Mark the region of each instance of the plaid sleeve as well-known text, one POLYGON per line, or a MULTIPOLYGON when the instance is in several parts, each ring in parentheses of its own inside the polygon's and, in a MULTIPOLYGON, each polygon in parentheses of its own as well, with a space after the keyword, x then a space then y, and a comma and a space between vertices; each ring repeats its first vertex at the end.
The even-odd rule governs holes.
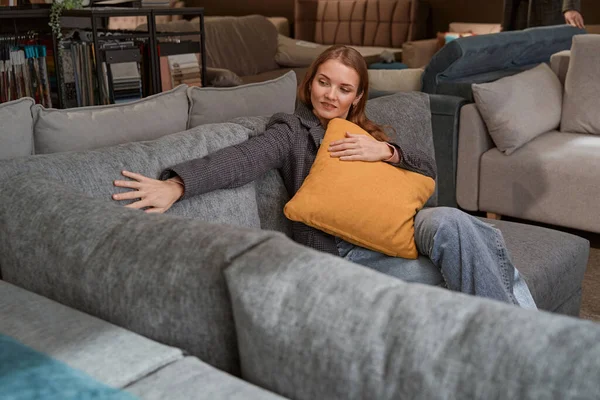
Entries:
POLYGON ((183 198, 189 197, 219 189, 239 187, 255 180, 271 169, 280 167, 290 152, 297 136, 295 133, 299 127, 299 122, 297 118, 291 115, 284 118, 275 116, 269 123, 264 133, 239 144, 225 148, 201 158, 188 161, 174 166, 164 171, 161 175, 161 179, 167 179, 176 175, 184 181, 185 193, 183 198))

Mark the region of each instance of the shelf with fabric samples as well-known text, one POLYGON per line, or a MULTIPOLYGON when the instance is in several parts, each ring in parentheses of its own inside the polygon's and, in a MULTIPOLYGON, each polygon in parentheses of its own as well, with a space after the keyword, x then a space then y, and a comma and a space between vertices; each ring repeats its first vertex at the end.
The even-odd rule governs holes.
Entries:
POLYGON ((31 5, 27 7, 0 7, 0 34, 9 35, 14 33, 16 28, 43 33, 51 42, 51 53, 52 68, 48 68, 54 82, 52 93, 55 102, 44 104, 60 108, 107 104, 143 97, 163 91, 161 80, 159 51, 166 56, 176 56, 182 54, 198 54, 198 86, 205 86, 204 8, 159 9, 127 7, 91 7, 80 9, 64 10, 61 17, 61 31, 64 37, 58 41, 48 25, 50 14, 49 6, 31 5), (186 33, 186 37, 194 36, 196 40, 170 40, 175 36, 181 36, 181 32, 156 32, 156 19, 166 15, 179 15, 199 18, 198 31, 186 33), (147 21, 145 30, 123 30, 109 29, 109 18, 121 16, 141 16, 147 21), (116 85, 121 85, 122 94, 120 98, 115 90, 116 85), (121 75, 115 80, 116 71, 121 75), (65 55, 60 61, 59 53, 65 55), (138 66, 137 74, 133 64, 138 66))
POLYGON ((21 5, 13 7, 0 7, 0 103, 15 100, 22 97, 31 97, 38 103, 48 107, 61 107, 60 98, 57 94, 60 83, 56 67, 57 42, 48 24, 50 12, 49 5, 21 5))
POLYGON ((155 76, 156 80, 155 85, 165 90, 182 83, 198 86, 206 86, 206 58, 204 16, 204 7, 190 7, 188 8, 156 8, 152 11, 154 22, 155 35, 154 35, 157 51, 156 63, 155 67, 158 72, 155 76), (171 29, 174 25, 158 23, 158 19, 165 16, 177 17, 189 20, 193 19, 198 21, 198 29, 191 31, 179 31, 171 29))

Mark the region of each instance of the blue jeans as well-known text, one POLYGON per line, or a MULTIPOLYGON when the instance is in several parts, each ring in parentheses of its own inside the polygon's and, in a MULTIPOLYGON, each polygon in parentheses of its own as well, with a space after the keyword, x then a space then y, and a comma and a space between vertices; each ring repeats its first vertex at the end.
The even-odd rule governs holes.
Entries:
POLYGON ((348 260, 407 281, 436 285, 444 285, 453 290, 518 305, 524 308, 537 309, 536 305, 526 284, 511 261, 500 230, 455 208, 437 207, 424 209, 418 212, 415 218, 415 241, 420 254, 420 259, 414 260, 403 259, 389 256, 351 244, 341 239, 336 239, 340 256, 348 260), (423 255, 431 261, 423 260, 423 255))

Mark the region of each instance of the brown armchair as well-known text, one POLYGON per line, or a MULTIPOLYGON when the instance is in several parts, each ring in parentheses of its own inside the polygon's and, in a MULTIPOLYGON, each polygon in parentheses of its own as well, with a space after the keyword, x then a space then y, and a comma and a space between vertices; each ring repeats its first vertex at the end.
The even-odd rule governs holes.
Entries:
POLYGON ((294 31, 296 39, 328 45, 337 44, 343 44, 357 46, 371 46, 391 48, 400 48, 405 41, 416 40, 426 37, 426 24, 430 9, 429 4, 422 0, 295 0, 295 24, 294 31))

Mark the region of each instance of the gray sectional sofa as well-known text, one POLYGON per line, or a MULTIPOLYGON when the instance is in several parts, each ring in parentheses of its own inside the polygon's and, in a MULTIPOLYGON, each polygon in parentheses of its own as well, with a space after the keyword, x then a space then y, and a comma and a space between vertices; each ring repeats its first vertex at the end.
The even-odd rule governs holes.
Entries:
MULTIPOLYGON (((22 103, 8 104, 22 113, 17 120, 4 117, 18 114, 14 109, 2 118, 2 141, 20 129, 19 151, 49 153, 0 159, 0 313, 0 332, 90 375, 98 381, 144 398, 289 398, 300 399, 325 398, 593 398, 599 391, 600 327, 593 323, 543 312, 534 312, 429 286, 405 282, 294 243, 286 235, 291 230, 281 210, 288 197, 277 171, 270 171, 260 179, 240 188, 217 191, 180 202, 166 215, 150 215, 123 207, 109 199, 117 190, 111 183, 123 168, 154 176, 173 163, 202 156, 262 133, 270 113, 292 109, 296 82, 274 81, 279 88, 256 86, 219 90, 182 88, 126 106, 50 111, 34 107, 28 121, 22 103), (189 101, 189 114, 166 113, 176 119, 157 121, 152 117, 183 101, 189 101), (259 97, 261 88, 281 96, 265 104, 238 100, 259 97), (137 143, 126 139, 128 131, 151 136, 137 143), (154 129, 158 122, 171 128, 186 125, 181 133, 154 129), (104 117, 113 129, 102 132, 96 122, 104 117), (60 152, 59 143, 80 147, 60 152), (79 140, 63 140, 79 129, 79 140)), ((589 242, 574 235, 521 224, 498 222, 514 261, 524 275, 541 310, 577 316, 589 242)), ((428 94, 402 93, 369 101, 368 112, 375 121, 387 117, 402 140, 421 140, 440 160, 446 155, 435 148, 436 133, 453 131, 454 121, 429 137, 414 137, 414 132, 431 132, 428 94)), ((433 206, 444 194, 439 192, 428 203, 433 206)), ((423 257, 416 261, 424 266, 431 262, 423 257)))

